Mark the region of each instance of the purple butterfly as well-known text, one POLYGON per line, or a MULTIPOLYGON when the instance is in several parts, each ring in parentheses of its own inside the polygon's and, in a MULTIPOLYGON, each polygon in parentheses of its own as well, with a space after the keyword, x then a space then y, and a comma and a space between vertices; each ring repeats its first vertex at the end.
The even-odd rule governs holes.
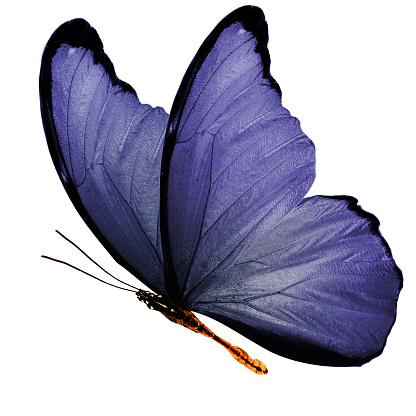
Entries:
POLYGON ((216 319, 274 353, 302 362, 334 366, 358 366, 381 354, 395 319, 397 300, 402 284, 402 274, 393 259, 388 245, 379 232, 377 218, 361 209, 354 198, 347 196, 318 196, 304 198, 315 178, 315 151, 313 143, 301 130, 299 122, 281 105, 281 88, 271 76, 267 24, 260 8, 247 6, 236 10, 221 21, 203 43, 184 76, 169 116, 162 108, 141 104, 133 88, 118 78, 96 31, 83 19, 72 20, 59 27, 49 40, 43 55, 40 77, 41 113, 51 156, 65 189, 82 218, 113 258, 171 305, 177 305, 182 311, 195 311, 216 319))

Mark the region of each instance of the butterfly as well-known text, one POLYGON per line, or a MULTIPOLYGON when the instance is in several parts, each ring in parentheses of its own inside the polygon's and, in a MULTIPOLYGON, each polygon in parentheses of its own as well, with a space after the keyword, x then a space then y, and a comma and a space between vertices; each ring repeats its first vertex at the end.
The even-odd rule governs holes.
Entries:
MULTIPOLYGON (((270 73, 267 24, 262 9, 246 5, 234 11, 220 22, 202 44, 185 74, 169 115, 162 108, 141 104, 132 86, 119 79, 96 31, 83 18, 66 22, 53 33, 44 50, 40 74, 40 96, 42 120, 51 156, 59 176, 73 204, 90 229, 115 260, 155 293, 142 291, 136 295, 151 308, 163 311, 169 309, 189 323, 193 311, 215 319, 276 354, 305 363, 333 366, 361 366, 381 353, 395 320, 398 296, 402 286, 402 273, 393 260, 390 248, 380 233, 378 218, 360 208, 355 198, 348 196, 305 196, 315 179, 315 149, 313 143, 302 131, 298 120, 283 106, 281 89, 270 73)), ((239 348, 234 356, 259 374, 267 372, 256 360, 249 361, 239 348)))

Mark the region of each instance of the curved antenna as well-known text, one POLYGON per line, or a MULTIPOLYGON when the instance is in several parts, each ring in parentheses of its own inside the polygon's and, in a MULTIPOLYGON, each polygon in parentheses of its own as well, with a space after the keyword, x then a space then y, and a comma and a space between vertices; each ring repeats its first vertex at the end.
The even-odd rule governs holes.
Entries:
MULTIPOLYGON (((86 257, 98 267, 108 275, 117 281, 135 289, 135 291, 136 291, 140 290, 134 286, 127 283, 117 278, 106 270, 89 256, 86 252, 84 252, 81 248, 68 238, 59 231, 55 230, 56 234, 57 233, 63 238, 77 249, 86 257)), ((67 263, 62 261, 56 260, 46 256, 41 256, 67 265, 73 268, 93 277, 95 277, 67 263)), ((106 282, 100 279, 96 278, 96 279, 106 283, 108 282, 106 282)), ((109 284, 113 286, 118 287, 109 283, 107 284, 109 284)))
POLYGON ((123 290, 130 291, 135 293, 138 291, 126 288, 121 287, 110 283, 103 280, 73 265, 64 261, 60 260, 44 255, 40 257, 44 258, 66 265, 89 276, 101 282, 106 284, 123 290))

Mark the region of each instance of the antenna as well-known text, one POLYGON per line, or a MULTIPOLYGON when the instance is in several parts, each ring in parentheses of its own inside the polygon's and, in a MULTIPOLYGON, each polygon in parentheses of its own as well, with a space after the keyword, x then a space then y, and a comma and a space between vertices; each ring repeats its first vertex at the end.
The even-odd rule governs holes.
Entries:
POLYGON ((130 291, 136 293, 139 289, 134 286, 127 283, 117 278, 106 270, 94 260, 76 244, 60 232, 57 230, 55 230, 59 235, 76 248, 86 257, 93 263, 108 275, 117 281, 136 290, 129 289, 118 286, 105 281, 67 262, 60 260, 44 255, 40 256, 42 257, 68 266, 89 276, 101 282, 106 284, 123 290, 130 291))

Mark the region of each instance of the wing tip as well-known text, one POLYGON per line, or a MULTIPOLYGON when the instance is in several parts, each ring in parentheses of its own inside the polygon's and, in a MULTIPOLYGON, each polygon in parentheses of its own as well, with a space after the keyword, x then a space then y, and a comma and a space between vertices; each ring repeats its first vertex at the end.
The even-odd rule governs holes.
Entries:
POLYGON ((96 30, 84 18, 75 18, 62 24, 54 31, 46 45, 42 58, 40 77, 40 83, 41 89, 47 87, 50 82, 50 73, 52 60, 59 48, 63 45, 67 45, 76 48, 83 48, 90 51, 93 57, 94 63, 102 65, 109 76, 113 84, 119 86, 123 91, 128 92, 137 97, 137 93, 131 85, 119 79, 116 74, 113 63, 104 51, 104 46, 96 30))
POLYGON ((97 53, 101 53, 103 50, 103 45, 95 29, 85 20, 81 18, 76 18, 61 24, 54 32, 50 38, 45 48, 45 52, 49 51, 52 56, 63 43, 73 47, 82 47, 91 50, 96 58, 97 53))
POLYGON ((261 8, 254 6, 250 5, 246 5, 236 9, 221 20, 218 26, 222 24, 225 26, 227 26, 237 21, 243 24, 243 27, 250 30, 255 29, 257 25, 262 25, 267 24, 265 20, 265 16, 261 8))
POLYGON ((279 96, 282 97, 282 91, 277 81, 272 76, 270 72, 270 65, 271 61, 267 46, 269 38, 268 33, 268 26, 262 9, 256 6, 244 6, 235 10, 227 16, 219 23, 215 29, 223 30, 228 25, 238 22, 242 25, 244 29, 251 32, 258 41, 256 51, 261 55, 264 69, 264 76, 269 80, 271 88, 275 89, 279 96))

